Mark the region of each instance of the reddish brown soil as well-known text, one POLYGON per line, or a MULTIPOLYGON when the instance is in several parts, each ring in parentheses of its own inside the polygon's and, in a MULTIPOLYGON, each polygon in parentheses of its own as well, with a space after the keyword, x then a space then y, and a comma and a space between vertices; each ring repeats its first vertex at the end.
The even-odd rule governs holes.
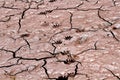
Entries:
POLYGON ((120 0, 0 0, 0 80, 120 80, 120 0))

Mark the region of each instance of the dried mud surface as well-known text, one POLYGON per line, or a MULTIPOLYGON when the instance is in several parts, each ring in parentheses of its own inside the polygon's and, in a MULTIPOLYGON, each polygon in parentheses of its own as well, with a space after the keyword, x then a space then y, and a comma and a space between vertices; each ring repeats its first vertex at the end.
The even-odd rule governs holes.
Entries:
POLYGON ((0 0, 0 80, 120 80, 120 0, 0 0))

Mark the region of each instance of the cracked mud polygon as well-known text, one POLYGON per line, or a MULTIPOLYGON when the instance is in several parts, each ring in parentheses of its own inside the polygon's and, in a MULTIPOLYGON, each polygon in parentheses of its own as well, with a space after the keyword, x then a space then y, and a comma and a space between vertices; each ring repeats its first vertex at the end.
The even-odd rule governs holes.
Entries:
POLYGON ((0 80, 120 80, 120 0, 0 0, 0 80))

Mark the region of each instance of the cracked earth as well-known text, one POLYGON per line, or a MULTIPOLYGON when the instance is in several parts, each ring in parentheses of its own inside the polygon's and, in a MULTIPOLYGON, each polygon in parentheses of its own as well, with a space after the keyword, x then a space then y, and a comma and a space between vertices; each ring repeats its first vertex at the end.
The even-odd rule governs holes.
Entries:
POLYGON ((0 80, 120 80, 120 0, 0 0, 0 80))

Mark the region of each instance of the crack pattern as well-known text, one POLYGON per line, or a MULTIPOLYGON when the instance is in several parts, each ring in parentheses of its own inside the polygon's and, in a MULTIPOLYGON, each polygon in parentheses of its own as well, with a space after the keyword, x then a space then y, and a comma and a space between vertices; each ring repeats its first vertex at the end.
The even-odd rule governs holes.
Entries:
MULTIPOLYGON (((0 34, 0 72, 1 70, 0 76, 7 75, 6 80, 14 76, 15 76, 14 80, 17 80, 21 75, 31 75, 31 80, 36 80, 37 76, 39 80, 45 79, 50 80, 90 80, 99 79, 103 80, 105 79, 109 79, 109 75, 104 75, 104 77, 100 77, 103 76, 104 71, 102 72, 103 67, 107 65, 109 67, 108 65, 116 67, 119 67, 119 53, 119 37, 120 39, 119 32, 120 34, 119 28, 120 24, 119 23, 119 1, 115 0, 101 1, 103 0, 91 0, 93 1, 87 0, 48 0, 13 0, 11 1, 1 1, 0 4, 0 34), (37 73, 35 79, 32 74, 37 73), (43 69, 43 73, 41 70, 38 69, 43 69), (31 65, 35 65, 32 68, 31 65)), ((106 68, 106 74, 110 74, 117 79, 120 80, 120 77, 114 73, 115 70, 120 72, 117 68, 113 70, 113 68, 110 69, 106 68)), ((28 79, 28 77, 26 76, 21 79, 28 79)), ((2 76, 0 79, 2 80, 2 76)))

